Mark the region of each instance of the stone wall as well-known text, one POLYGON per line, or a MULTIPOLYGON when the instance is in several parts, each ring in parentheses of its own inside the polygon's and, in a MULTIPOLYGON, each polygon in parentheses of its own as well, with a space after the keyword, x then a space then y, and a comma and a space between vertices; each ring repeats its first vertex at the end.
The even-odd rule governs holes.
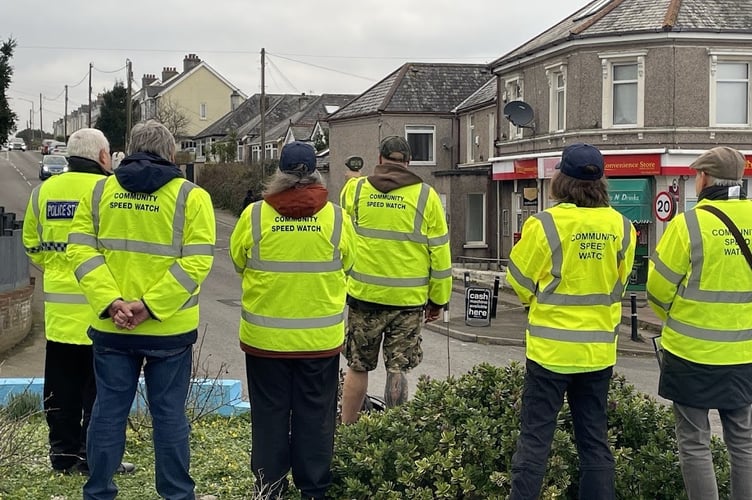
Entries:
POLYGON ((27 286, 0 293, 0 353, 4 353, 19 343, 27 336, 31 329, 32 323, 32 297, 35 285, 35 279, 31 277, 27 286))

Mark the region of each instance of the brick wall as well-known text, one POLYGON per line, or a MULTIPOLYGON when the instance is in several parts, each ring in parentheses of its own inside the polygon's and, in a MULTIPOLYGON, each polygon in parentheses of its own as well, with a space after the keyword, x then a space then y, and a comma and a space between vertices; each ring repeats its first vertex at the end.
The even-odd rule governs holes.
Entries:
POLYGON ((24 339, 29 334, 32 324, 32 297, 34 290, 35 278, 30 277, 30 284, 24 287, 9 291, 0 293, 0 353, 6 352, 24 339))

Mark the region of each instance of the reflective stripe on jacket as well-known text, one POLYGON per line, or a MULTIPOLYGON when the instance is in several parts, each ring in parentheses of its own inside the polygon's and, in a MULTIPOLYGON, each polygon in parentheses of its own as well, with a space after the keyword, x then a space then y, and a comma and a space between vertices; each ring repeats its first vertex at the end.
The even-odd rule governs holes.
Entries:
POLYGON ((183 178, 172 179, 152 194, 130 192, 121 187, 116 178, 112 176, 97 183, 91 196, 83 198, 77 211, 69 238, 67 252, 75 267, 75 275, 89 302, 99 318, 92 326, 99 331, 123 334, 160 335, 176 335, 194 330, 198 327, 200 286, 212 267, 216 230, 212 202, 207 192, 183 178), (148 319, 131 331, 118 330, 107 314, 107 307, 119 297, 126 301, 142 299, 156 319, 148 319))
POLYGON ((599 369, 616 364, 616 340, 622 312, 621 301, 633 264, 636 239, 635 229, 627 219, 610 207, 596 208, 580 208, 572 204, 563 203, 528 218, 523 227, 521 240, 511 249, 507 280, 524 304, 529 306, 529 324, 526 335, 527 357, 541 365, 587 369, 599 369))
MULTIPOLYGON (((670 222, 649 262, 647 288, 649 304, 664 321, 662 344, 665 349, 682 358, 697 363, 712 365, 728 365, 752 363, 752 272, 732 235, 720 219, 705 210, 694 209, 678 215, 670 222)), ((748 245, 752 239, 752 202, 748 200, 729 200, 719 201, 701 200, 697 206, 712 205, 726 213, 741 231, 748 245)))
POLYGON ((348 294, 357 299, 382 305, 413 307, 424 305, 429 298, 435 305, 447 304, 451 295, 452 277, 451 260, 448 231, 444 210, 437 192, 427 184, 421 183, 404 186, 386 193, 378 190, 363 176, 356 182, 348 182, 341 197, 345 202, 345 208, 352 218, 358 238, 358 256, 348 282, 348 294))
POLYGON ((349 218, 340 207, 329 202, 313 216, 296 219, 282 216, 268 202, 260 201, 252 204, 242 213, 230 238, 230 255, 237 272, 242 274, 242 309, 239 333, 240 341, 251 348, 280 353, 311 353, 338 349, 344 342, 344 313, 346 294, 346 273, 352 266, 355 250, 355 235, 349 218))
POLYGON ((80 200, 91 193, 95 183, 105 177, 99 174, 79 172, 68 172, 63 175, 54 176, 34 188, 27 206, 23 227, 23 240, 26 251, 32 261, 44 270, 45 334, 47 340, 69 344, 90 345, 91 341, 87 334, 88 327, 96 318, 79 286, 74 274, 73 266, 65 254, 74 215, 80 200))

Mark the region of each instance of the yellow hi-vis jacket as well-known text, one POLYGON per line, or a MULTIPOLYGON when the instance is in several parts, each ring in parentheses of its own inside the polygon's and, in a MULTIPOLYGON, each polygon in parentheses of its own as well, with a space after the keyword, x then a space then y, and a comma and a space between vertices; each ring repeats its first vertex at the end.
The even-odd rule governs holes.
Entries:
POLYGON ((80 286, 98 317, 92 326, 101 332, 163 336, 187 333, 198 327, 200 286, 212 267, 216 228, 212 203, 207 192, 183 178, 174 178, 152 193, 132 193, 121 187, 114 175, 97 183, 92 194, 82 199, 76 213, 68 242, 67 253, 72 262, 80 286), (127 301, 142 299, 155 319, 148 319, 132 330, 119 330, 107 315, 108 306, 119 297, 127 301))
POLYGON ((90 345, 91 341, 87 334, 88 327, 96 318, 79 286, 74 274, 74 267, 65 254, 69 234, 71 230, 74 214, 81 198, 90 195, 96 182, 105 179, 101 174, 78 172, 69 172, 53 177, 33 189, 27 207, 23 227, 23 240, 26 251, 32 261, 44 270, 45 334, 48 340, 67 344, 90 345))
POLYGON ((437 305, 448 304, 451 295, 452 273, 448 231, 444 209, 435 190, 425 183, 410 184, 384 193, 375 188, 366 177, 360 177, 354 182, 348 181, 341 196, 345 209, 351 217, 357 234, 358 256, 348 281, 348 294, 356 299, 383 305, 411 307, 420 307, 429 300, 437 305))
POLYGON ((248 206, 241 215, 230 237, 230 255, 237 272, 242 274, 242 308, 239 335, 242 344, 256 350, 289 355, 332 351, 341 347, 344 341, 344 313, 346 297, 346 274, 352 266, 355 255, 355 236, 350 219, 340 207, 329 202, 313 216, 298 218, 284 217, 271 205, 263 200, 248 206))
POLYGON ((728 365, 752 363, 752 273, 732 234, 717 216, 697 207, 712 205, 724 212, 739 228, 748 245, 752 239, 752 200, 701 200, 694 209, 678 215, 668 225, 649 263, 647 285, 648 301, 658 316, 665 321, 662 330, 662 347, 677 356, 696 363, 711 365, 728 365))
POLYGON ((555 367, 566 367, 573 371, 595 371, 615 364, 617 335, 622 313, 621 301, 633 266, 636 237, 635 229, 628 220, 612 208, 581 208, 569 203, 563 203, 528 218, 524 224, 520 240, 511 250, 507 279, 524 305, 529 305, 529 324, 526 334, 526 353, 528 358, 555 371, 555 367))

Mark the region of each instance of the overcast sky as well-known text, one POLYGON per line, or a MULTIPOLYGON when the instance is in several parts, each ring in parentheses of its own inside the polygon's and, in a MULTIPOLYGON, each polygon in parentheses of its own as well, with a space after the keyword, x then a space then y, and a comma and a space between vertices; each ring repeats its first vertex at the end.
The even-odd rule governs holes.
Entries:
POLYGON ((91 95, 111 89, 117 80, 125 81, 125 60, 133 61, 134 90, 140 88, 143 73, 160 74, 164 66, 174 66, 181 72, 184 55, 195 53, 247 95, 260 91, 260 51, 263 46, 267 53, 266 91, 270 93, 361 93, 405 62, 446 62, 487 63, 503 55, 586 5, 589 0, 320 0, 316 1, 284 0, 227 1, 169 0, 92 1, 88 0, 45 1, 9 0, 0 7, 0 38, 14 37, 18 44, 12 62, 14 73, 9 91, 10 105, 19 116, 19 129, 25 129, 33 102, 35 128, 39 127, 39 100, 42 93, 44 130, 51 132, 53 122, 64 115, 64 85, 69 85, 68 113, 88 102, 87 90, 89 63, 93 64, 91 95))

